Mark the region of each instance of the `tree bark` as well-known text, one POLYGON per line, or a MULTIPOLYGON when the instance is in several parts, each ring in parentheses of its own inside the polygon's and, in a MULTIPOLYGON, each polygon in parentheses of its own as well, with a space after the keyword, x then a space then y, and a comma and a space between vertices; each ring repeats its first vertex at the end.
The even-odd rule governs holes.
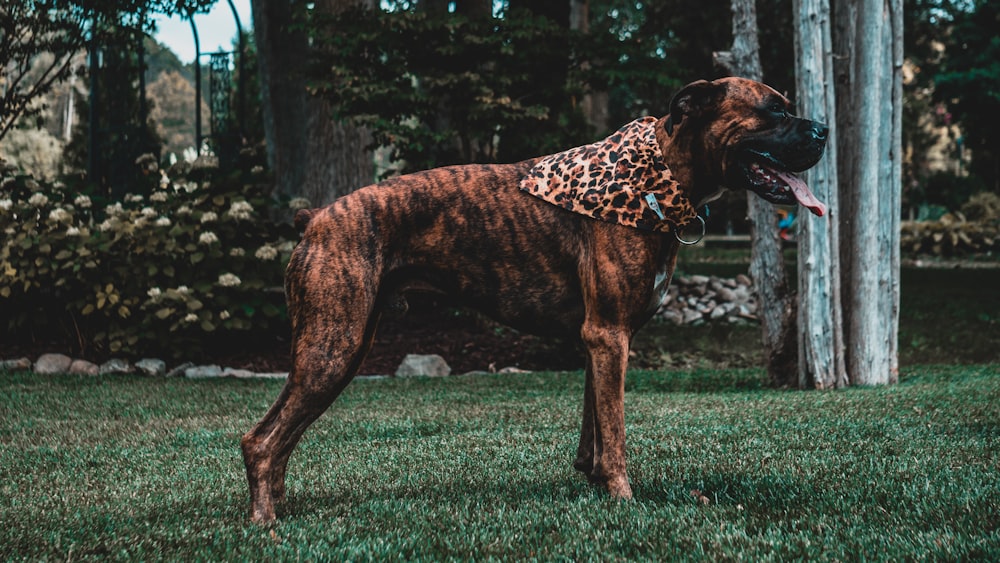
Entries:
POLYGON ((838 4, 834 15, 837 33, 834 37, 839 63, 836 67, 837 126, 839 130, 838 167, 841 206, 844 210, 842 229, 845 241, 841 249, 843 300, 847 373, 852 384, 872 385, 898 382, 899 234, 901 191, 901 134, 902 0, 858 0, 847 4, 838 4))
MULTIPOLYGON (((817 165, 804 174, 804 179, 817 197, 827 205, 828 213, 825 217, 816 217, 804 212, 798 220, 798 263, 799 387, 823 389, 844 387, 848 384, 845 367, 840 286, 839 224, 840 212, 837 190, 837 129, 833 127, 829 136, 825 155, 817 165)), ((796 89, 799 115, 832 125, 836 114, 836 103, 833 88, 832 47, 829 0, 797 0, 794 4, 796 89)))
MULTIPOLYGON (((274 196, 304 197, 315 207, 325 205, 337 198, 372 182, 374 171, 370 133, 364 128, 333 120, 328 102, 309 94, 305 78, 306 66, 309 56, 309 43, 305 34, 294 30, 292 26, 307 7, 306 2, 253 0, 254 33, 258 49, 258 67, 264 128, 267 141, 268 162, 275 176, 274 196)), ((313 10, 333 11, 359 5, 369 8, 374 6, 374 0, 327 0, 313 3, 313 10)))
MULTIPOLYGON (((767 352, 767 369, 773 385, 781 387, 797 385, 797 337, 795 296, 789 288, 774 207, 748 192, 748 214, 752 244, 750 272, 758 298, 763 344, 767 352)), ((726 65, 732 74, 756 80, 762 80, 755 4, 754 0, 732 0, 734 42, 730 53, 716 55, 716 61, 726 65)))

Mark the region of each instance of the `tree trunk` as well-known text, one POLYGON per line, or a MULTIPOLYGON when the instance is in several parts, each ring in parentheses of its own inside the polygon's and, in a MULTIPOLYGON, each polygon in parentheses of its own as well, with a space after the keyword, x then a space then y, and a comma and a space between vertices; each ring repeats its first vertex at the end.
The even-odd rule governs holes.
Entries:
POLYGON ((834 15, 836 24, 835 51, 839 54, 836 75, 838 108, 836 125, 839 130, 838 165, 841 205, 844 211, 842 230, 845 242, 841 249, 843 300, 847 373, 851 383, 869 385, 898 382, 899 234, 901 187, 901 132, 902 0, 858 0, 847 5, 839 4, 834 15))
MULTIPOLYGON (((596 89, 585 94, 580 101, 580 109, 589 124, 599 135, 609 131, 609 92, 605 89, 596 89)), ((585 34, 589 32, 589 0, 570 0, 569 28, 585 34)), ((589 66, 589 62, 584 60, 583 65, 589 66)))
MULTIPOLYGON (((797 337, 795 297, 789 288, 774 207, 748 192, 748 214, 752 243, 750 272, 758 298, 763 344, 767 352, 768 373, 773 384, 777 386, 793 386, 797 384, 797 337)), ((730 53, 717 55, 716 60, 727 66, 732 74, 756 80, 762 80, 755 4, 754 0, 732 0, 734 42, 730 53)))
MULTIPOLYGON (((304 197, 315 207, 326 205, 338 197, 370 183, 374 177, 373 157, 370 150, 371 136, 366 129, 332 119, 328 102, 309 94, 306 87, 305 72, 309 54, 308 39, 304 33, 295 31, 292 26, 306 8, 306 2, 252 0, 254 31, 257 47, 263 121, 268 150, 268 162, 275 175, 275 196, 304 197)), ((374 0, 328 0, 314 3, 314 10, 332 11, 358 5, 373 8, 374 0)))
POLYGON ((267 145, 267 157, 268 163, 275 176, 275 195, 294 195, 303 182, 306 167, 304 126, 306 119, 305 109, 307 96, 301 74, 301 62, 307 47, 305 35, 293 33, 290 28, 293 21, 292 2, 282 1, 252 0, 253 29, 258 53, 258 69, 263 123, 267 145))
MULTIPOLYGON (((817 197, 827 205, 828 213, 825 217, 816 217, 803 212, 798 219, 798 266, 799 384, 800 388, 839 388, 847 385, 843 341, 840 281, 839 228, 840 210, 837 191, 837 129, 831 129, 824 158, 803 175, 817 197)), ((833 84, 832 47, 829 0, 797 0, 794 4, 797 110, 800 115, 832 125, 836 112, 833 84)))

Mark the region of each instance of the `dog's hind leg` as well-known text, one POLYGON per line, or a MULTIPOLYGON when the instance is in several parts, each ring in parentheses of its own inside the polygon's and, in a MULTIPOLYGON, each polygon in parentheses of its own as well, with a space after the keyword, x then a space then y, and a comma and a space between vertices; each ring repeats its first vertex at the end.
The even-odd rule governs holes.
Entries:
POLYGON ((275 518, 274 503, 284 497, 286 468, 290 456, 304 432, 333 402, 354 377, 371 345, 379 315, 375 308, 375 288, 364 279, 343 279, 342 269, 336 275, 326 270, 325 283, 315 283, 316 278, 303 284, 296 266, 290 266, 288 290, 289 307, 293 328, 293 365, 287 381, 279 396, 260 422, 244 436, 241 442, 252 504, 251 519, 256 522, 269 522, 275 518))

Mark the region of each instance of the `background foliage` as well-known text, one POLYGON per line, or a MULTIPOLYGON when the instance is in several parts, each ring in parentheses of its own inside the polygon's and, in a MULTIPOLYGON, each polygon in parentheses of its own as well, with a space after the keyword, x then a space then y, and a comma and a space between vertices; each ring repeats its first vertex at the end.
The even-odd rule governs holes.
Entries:
POLYGON ((0 185, 0 275, 0 300, 8 333, 45 340, 55 338, 71 341, 83 353, 102 355, 115 353, 181 355, 238 335, 243 339, 280 332, 284 326, 283 292, 267 290, 282 287, 283 267, 295 236, 289 226, 272 222, 269 215, 277 203, 271 199, 260 167, 223 173, 211 165, 178 165, 162 175, 151 155, 135 163, 146 176, 151 196, 129 194, 120 202, 87 192, 86 185, 46 184, 6 171, 0 185), (219 333, 216 338, 204 339, 205 333, 219 333))

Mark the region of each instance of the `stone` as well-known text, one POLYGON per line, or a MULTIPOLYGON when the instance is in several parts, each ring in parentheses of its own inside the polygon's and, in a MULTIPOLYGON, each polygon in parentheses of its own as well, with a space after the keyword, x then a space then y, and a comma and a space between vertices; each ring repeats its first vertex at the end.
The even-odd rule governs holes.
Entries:
POLYGON ((166 363, 162 360, 144 358, 135 363, 135 367, 139 372, 145 375, 155 377, 162 377, 166 375, 166 363))
POLYGON ((97 364, 80 359, 73 360, 68 369, 68 373, 82 375, 97 375, 100 373, 100 369, 97 364))
POLYGON ((32 368, 32 362, 26 356, 21 358, 4 360, 0 361, 0 371, 4 371, 27 370, 32 368))
POLYGON ((34 372, 38 374, 53 374, 66 373, 73 361, 71 357, 61 354, 47 353, 40 356, 36 361, 34 367, 34 372))
POLYGON ((185 377, 191 379, 200 379, 221 377, 223 373, 223 369, 217 365, 203 365, 197 366, 189 367, 183 371, 185 377))
POLYGON ((100 365, 99 372, 101 374, 128 374, 135 373, 135 368, 126 360, 117 358, 113 358, 100 365))
POLYGON ((192 362, 184 362, 166 373, 165 377, 171 378, 172 377, 183 377, 185 374, 185 370, 195 366, 192 362))
POLYGON ((245 379, 251 378, 256 374, 249 370, 226 367, 222 371, 221 376, 226 377, 232 377, 236 378, 245 379))
POLYGON ((738 284, 742 286, 748 287, 752 285, 752 281, 747 275, 743 274, 739 274, 734 278, 738 284))
POLYGON ((451 369, 442 357, 436 354, 421 355, 419 354, 407 354, 395 372, 396 377, 428 376, 431 377, 438 377, 450 375, 451 369))

